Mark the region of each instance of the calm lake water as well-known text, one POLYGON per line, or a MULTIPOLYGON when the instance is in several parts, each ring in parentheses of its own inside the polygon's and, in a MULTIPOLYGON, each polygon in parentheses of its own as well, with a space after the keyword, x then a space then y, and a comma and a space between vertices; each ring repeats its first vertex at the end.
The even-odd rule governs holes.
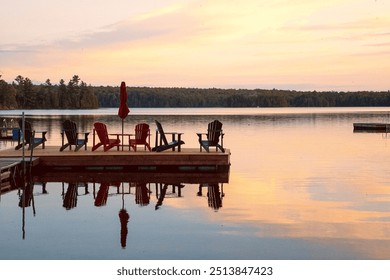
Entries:
MULTIPOLYGON (((77 187, 77 206, 67 209, 63 206, 65 194, 72 186, 65 182, 48 182, 45 191, 41 185, 34 185, 33 204, 23 210, 19 205, 20 196, 17 190, 0 196, 0 259, 211 259, 390 259, 390 135, 382 133, 353 133, 353 122, 390 122, 390 108, 269 108, 210 109, 132 109, 125 122, 125 131, 130 133, 138 122, 148 122, 154 131, 154 119, 160 120, 166 131, 182 131, 186 147, 198 147, 196 132, 205 132, 208 122, 217 119, 223 122, 224 146, 231 151, 231 166, 228 183, 220 184, 214 188, 201 187, 197 184, 183 184, 180 196, 169 188, 162 204, 156 207, 161 186, 157 183, 146 185, 149 200, 141 203, 137 200, 136 182, 124 182, 118 188, 110 186, 106 205, 94 206, 101 184, 91 182, 77 187), (121 209, 125 209, 129 216, 126 232, 119 216, 121 209), (208 201, 212 191, 219 199, 216 204, 208 201), (127 243, 124 249, 121 239, 121 227, 127 243)), ((81 130, 92 130, 93 121, 107 122, 110 132, 121 132, 121 121, 116 115, 117 109, 87 111, 25 111, 26 118, 32 120, 36 129, 48 130, 48 145, 60 146, 60 125, 65 118, 75 119, 81 130)), ((0 111, 0 115, 10 121, 19 117, 21 111, 0 111)), ((0 149, 13 148, 13 142, 0 141, 0 149)))

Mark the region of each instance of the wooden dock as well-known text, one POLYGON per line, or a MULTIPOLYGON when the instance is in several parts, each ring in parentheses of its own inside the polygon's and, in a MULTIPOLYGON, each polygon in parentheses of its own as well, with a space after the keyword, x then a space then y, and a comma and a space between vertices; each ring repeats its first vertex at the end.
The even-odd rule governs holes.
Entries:
POLYGON ((0 194, 10 191, 15 187, 15 183, 13 179, 14 173, 15 168, 21 163, 21 160, 14 159, 10 158, 5 158, 7 159, 0 159, 0 194))
POLYGON ((374 132, 385 133, 390 132, 390 124, 386 123, 355 123, 353 124, 354 128, 354 132, 374 132))
MULTIPOLYGON (((15 189, 20 176, 22 174, 21 171, 23 167, 23 157, 0 157, 0 195, 15 189)), ((38 162, 38 159, 34 157, 31 159, 31 163, 34 167, 38 162)), ((27 167, 30 163, 30 157, 27 163, 27 159, 24 159, 27 167)))
MULTIPOLYGON (((62 179, 67 180, 78 180, 85 179, 99 181, 110 176, 114 176, 121 181, 130 179, 139 180, 146 176, 141 174, 149 173, 148 180, 157 174, 160 179, 163 175, 164 181, 172 181, 177 177, 181 178, 189 183, 194 180, 194 174, 203 174, 202 180, 215 181, 221 180, 225 183, 228 179, 228 175, 230 167, 230 151, 227 149, 225 153, 213 151, 208 153, 195 148, 183 148, 181 152, 174 151, 154 152, 139 150, 137 152, 131 151, 118 151, 115 149, 105 152, 97 150, 93 152, 89 149, 85 151, 83 149, 76 152, 68 150, 60 152, 58 147, 50 146, 46 146, 45 149, 38 147, 34 150, 34 157, 39 158, 39 163, 34 166, 34 174, 37 174, 46 181, 50 181, 62 179)), ((9 158, 21 157, 21 150, 8 149, 0 151, 0 158, 4 159, 9 158)))

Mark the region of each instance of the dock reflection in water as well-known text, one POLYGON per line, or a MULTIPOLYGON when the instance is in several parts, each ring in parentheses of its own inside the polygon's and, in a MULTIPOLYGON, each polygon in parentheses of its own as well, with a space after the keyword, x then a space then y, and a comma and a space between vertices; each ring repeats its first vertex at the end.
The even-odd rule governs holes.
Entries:
MULTIPOLYGON (((193 173, 160 173, 146 172, 125 174, 117 172, 109 173, 105 172, 103 177, 111 181, 102 181, 102 174, 92 172, 75 174, 62 172, 56 174, 35 174, 26 184, 24 188, 21 187, 1 196, 8 197, 17 194, 18 198, 17 207, 22 209, 21 237, 15 239, 24 240, 17 244, 22 248, 27 244, 33 243, 37 246, 42 246, 34 257, 26 255, 14 253, 14 258, 28 259, 37 257, 45 259, 70 258, 85 258, 85 255, 95 254, 93 258, 106 258, 96 254, 95 248, 89 248, 92 252, 88 253, 78 251, 77 247, 84 247, 86 243, 106 237, 99 242, 108 243, 103 246, 115 250, 120 243, 120 248, 128 250, 128 240, 134 241, 135 234, 133 229, 141 224, 149 230, 159 231, 159 222, 154 224, 149 221, 167 215, 171 215, 172 209, 185 204, 187 199, 202 198, 198 202, 202 208, 208 208, 216 211, 222 207, 223 184, 228 182, 229 174, 193 173), (63 241, 68 240, 70 248, 74 249, 73 253, 62 248, 62 256, 56 255, 54 248, 50 249, 46 248, 44 244, 50 244, 50 238, 57 238, 63 241), (49 180, 56 177, 61 180, 49 180), (116 236, 115 245, 112 237, 116 236), (97 223, 101 226, 96 228, 97 223)), ((14 238, 18 236, 18 232, 13 232, 14 238)), ((19 219, 14 216, 14 221, 19 219)))

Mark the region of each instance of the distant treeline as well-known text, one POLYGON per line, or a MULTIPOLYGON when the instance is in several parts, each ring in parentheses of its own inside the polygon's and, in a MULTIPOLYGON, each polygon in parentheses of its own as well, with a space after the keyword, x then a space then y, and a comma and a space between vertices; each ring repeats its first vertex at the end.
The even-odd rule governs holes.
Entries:
MULTIPOLYGON (((382 92, 371 92, 366 91, 356 92, 318 92, 314 91, 310 92, 306 92, 287 90, 274 90, 256 89, 252 90, 242 89, 222 89, 212 88, 208 89, 186 88, 159 88, 138 87, 134 88, 128 88, 128 104, 132 107, 240 107, 346 107, 379 106, 390 106, 390 92, 386 91, 382 92)), ((113 87, 95 87, 95 92, 98 98, 100 107, 116 107, 119 103, 119 88, 113 87)))
POLYGON ((99 103, 92 87, 80 80, 79 76, 76 75, 66 84, 62 78, 58 85, 53 85, 48 78, 44 84, 34 85, 29 78, 25 78, 19 75, 12 84, 9 84, 0 78, 0 109, 80 109, 99 108, 99 103))
MULTIPOLYGON (((128 105, 133 108, 140 107, 152 108, 165 107, 352 107, 375 106, 390 106, 390 91, 377 92, 371 91, 347 92, 323 91, 319 92, 315 91, 274 90, 256 89, 252 90, 242 89, 222 89, 212 88, 208 89, 188 88, 161 88, 139 87, 128 87, 128 105)), ((81 109, 105 107, 117 107, 119 103, 119 87, 105 86, 91 86, 80 80, 79 76, 75 75, 67 84, 62 78, 57 86, 52 84, 49 79, 42 85, 34 85, 29 78, 18 76, 11 85, 0 78, 0 109, 81 109)))

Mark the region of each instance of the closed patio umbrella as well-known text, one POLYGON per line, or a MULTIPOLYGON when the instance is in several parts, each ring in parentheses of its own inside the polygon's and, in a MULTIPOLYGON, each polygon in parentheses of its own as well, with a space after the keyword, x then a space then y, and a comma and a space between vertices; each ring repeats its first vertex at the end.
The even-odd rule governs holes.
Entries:
POLYGON ((122 152, 123 150, 123 143, 124 125, 124 120, 127 116, 130 111, 127 104, 127 97, 128 97, 126 89, 126 85, 124 81, 121 82, 120 91, 120 103, 118 112, 118 116, 122 119, 122 152))

